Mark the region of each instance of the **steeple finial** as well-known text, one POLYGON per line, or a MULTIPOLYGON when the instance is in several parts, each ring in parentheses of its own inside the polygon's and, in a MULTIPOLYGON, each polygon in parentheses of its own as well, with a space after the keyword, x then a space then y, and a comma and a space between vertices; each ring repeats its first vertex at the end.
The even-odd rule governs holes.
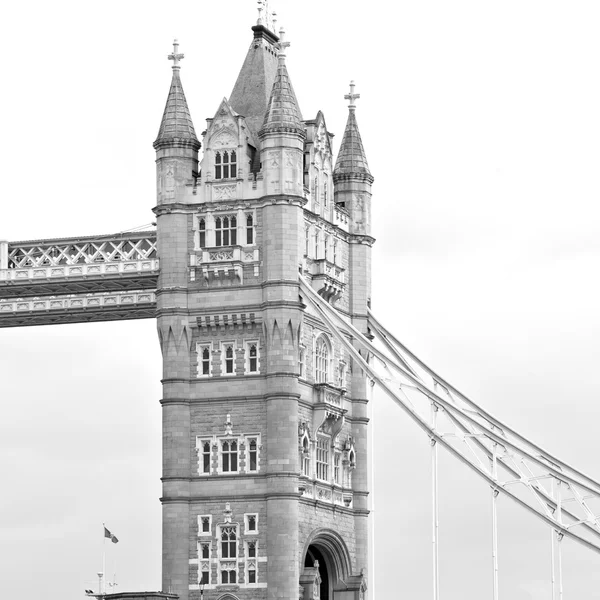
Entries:
POLYGON ((349 108, 351 111, 355 110, 356 106, 355 102, 354 101, 359 98, 360 98, 360 94, 357 94, 354 92, 355 86, 354 80, 350 81, 350 93, 345 95, 344 98, 348 100, 349 100, 349 108))
POLYGON ((174 39, 173 46, 173 53, 168 56, 168 60, 172 60, 173 64, 172 69, 180 69, 179 61, 184 58, 184 54, 178 52, 179 48, 179 43, 177 39, 174 39))
POLYGON ((279 62, 285 62, 286 53, 286 49, 291 45, 290 42, 285 40, 285 32, 282 27, 279 32, 279 50, 278 54, 279 62))

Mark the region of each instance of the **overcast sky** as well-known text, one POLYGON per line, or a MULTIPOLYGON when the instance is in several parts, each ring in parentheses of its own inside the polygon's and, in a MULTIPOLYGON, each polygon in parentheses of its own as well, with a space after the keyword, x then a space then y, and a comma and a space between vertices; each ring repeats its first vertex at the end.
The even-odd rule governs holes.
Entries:
MULTIPOLYGON (((347 114, 344 97, 353 78, 361 95, 356 114, 375 183, 373 200, 374 248, 373 308, 379 319, 431 366, 484 407, 565 460, 599 478, 600 329, 598 267, 600 263, 600 85, 600 7, 596 1, 466 0, 283 2, 274 6, 292 44, 286 61, 305 119, 323 110, 337 152, 347 114)), ((5 7, 0 25, 0 50, 3 60, 0 238, 16 240, 111 233, 150 223, 155 202, 154 141, 169 87, 171 41, 178 36, 184 55, 181 75, 197 133, 230 93, 251 40, 257 10, 255 1, 201 2, 32 0, 5 7)), ((107 572, 112 573, 116 558, 118 591, 160 588, 160 352, 153 320, 133 322, 12 329, 0 331, 1 420, 0 579, 5 597, 57 600, 82 598, 84 588, 95 586, 101 565, 103 521, 122 540, 108 549, 107 572)), ((384 396, 375 396, 375 503, 376 568, 369 584, 379 598, 431 599, 429 442, 384 396)), ((443 600, 491 599, 491 531, 489 489, 446 456, 441 456, 441 587, 443 600)), ((500 596, 514 600, 550 599, 550 533, 503 498, 500 503, 500 596)), ((565 599, 600 599, 600 558, 565 542, 565 599)))

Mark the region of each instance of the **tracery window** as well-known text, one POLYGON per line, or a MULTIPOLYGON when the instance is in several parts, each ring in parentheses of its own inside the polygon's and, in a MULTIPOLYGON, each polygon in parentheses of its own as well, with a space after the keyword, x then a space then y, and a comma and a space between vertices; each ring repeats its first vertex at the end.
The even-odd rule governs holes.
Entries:
POLYGON ((237 218, 234 216, 225 216, 215 218, 215 245, 218 247, 222 246, 237 245, 237 218))
POLYGON ((235 151, 223 151, 222 154, 219 150, 215 155, 215 179, 222 179, 235 178, 237 175, 237 159, 235 151))
POLYGON ((324 335, 322 335, 317 339, 315 351, 315 377, 316 383, 327 383, 330 379, 329 375, 330 359, 330 350, 329 345, 324 335))
POLYGON ((221 526, 221 559, 235 559, 237 556, 237 527, 232 525, 233 526, 221 526))
POLYGON ((236 440, 225 440, 221 442, 221 464, 223 473, 236 473, 238 470, 238 444, 236 440))
POLYGON ((317 439, 316 458, 316 478, 327 482, 329 478, 329 438, 325 437, 320 437, 317 439))

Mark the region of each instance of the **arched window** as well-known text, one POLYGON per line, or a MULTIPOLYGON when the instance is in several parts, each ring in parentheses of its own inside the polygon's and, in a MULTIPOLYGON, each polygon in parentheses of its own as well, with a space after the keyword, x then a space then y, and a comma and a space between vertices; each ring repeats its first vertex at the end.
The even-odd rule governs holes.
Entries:
POLYGON ((210 351, 208 346, 202 347, 202 355, 201 359, 202 367, 202 375, 210 375, 210 351))
POLYGON ((319 258, 319 232, 317 229, 315 232, 315 251, 314 256, 315 260, 319 258))
POLYGON ((315 351, 315 377, 316 383, 327 383, 330 379, 330 347, 324 335, 322 335, 317 339, 315 351))
POLYGON ((247 215, 246 222, 246 244, 251 246, 254 242, 254 234, 253 215, 247 215))
POLYGON ((217 152, 215 156, 215 179, 221 179, 222 177, 222 157, 220 152, 217 152))
POLYGON ((234 374, 234 354, 233 345, 228 344, 225 346, 224 359, 224 367, 225 374, 234 374))
POLYGON ((206 226, 205 219, 203 218, 199 220, 199 226, 198 224, 199 232, 199 246, 203 249, 206 245, 206 226))

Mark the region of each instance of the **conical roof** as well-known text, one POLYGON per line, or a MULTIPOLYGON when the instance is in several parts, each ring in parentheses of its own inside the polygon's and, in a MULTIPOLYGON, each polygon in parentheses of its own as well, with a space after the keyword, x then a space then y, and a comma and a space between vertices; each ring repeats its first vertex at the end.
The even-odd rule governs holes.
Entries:
POLYGON ((243 115, 253 138, 257 140, 257 135, 263 123, 269 99, 277 73, 277 51, 276 44, 279 38, 262 25, 257 25, 252 28, 254 36, 229 100, 230 105, 238 114, 243 115))
POLYGON ((305 136, 305 130, 302 121, 302 116, 298 104, 284 60, 280 54, 276 77, 273 85, 262 128, 258 135, 263 135, 268 132, 292 132, 305 136))
POLYGON ((355 177, 368 180, 372 182, 374 179, 370 172, 357 123, 354 108, 350 108, 349 114, 333 174, 334 180, 350 177, 355 177))
POLYGON ((154 144, 155 149, 161 146, 174 144, 181 145, 191 145, 200 148, 200 143, 197 138, 183 89, 179 73, 179 68, 174 66, 172 81, 157 138, 154 144))

